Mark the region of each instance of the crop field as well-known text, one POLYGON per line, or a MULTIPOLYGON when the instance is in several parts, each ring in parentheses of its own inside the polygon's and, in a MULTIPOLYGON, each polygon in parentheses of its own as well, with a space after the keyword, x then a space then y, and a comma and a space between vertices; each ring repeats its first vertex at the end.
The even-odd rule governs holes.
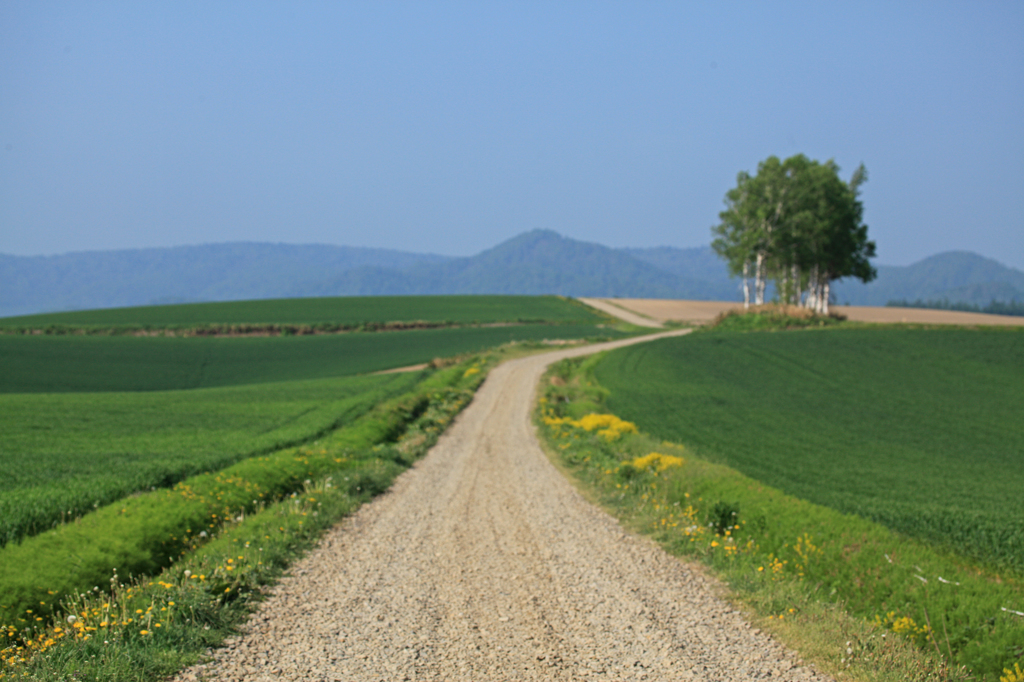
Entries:
MULTIPOLYGON (((183 487, 189 497, 197 480, 214 491, 209 504, 224 504, 236 468, 252 481, 259 480, 263 495, 241 492, 248 507, 294 489, 306 475, 346 466, 337 455, 314 467, 305 456, 279 455, 363 422, 371 412, 430 381, 433 371, 391 374, 371 373, 481 351, 509 342, 622 335, 602 324, 604 320, 579 304, 556 297, 427 297, 398 299, 334 299, 252 302, 73 313, 71 320, 49 315, 53 324, 140 325, 223 325, 237 320, 314 322, 328 319, 358 326, 370 320, 429 319, 457 325, 379 332, 258 336, 138 336, 123 334, 0 334, 0 570, 5 575, 23 575, 26 558, 65 552, 57 539, 117 521, 121 507, 183 487), (274 480, 268 479, 267 462, 273 462, 274 480), (523 324, 527 318, 548 320, 523 324)), ((143 517, 138 542, 117 539, 138 570, 149 573, 157 565, 145 556, 163 556, 168 547, 144 544, 153 540, 143 517)), ((403 423, 418 413, 398 406, 395 419, 403 423)), ((391 439, 389 427, 365 441, 371 444, 391 439)), ((380 415, 365 423, 385 425, 394 418, 380 415)))
MULTIPOLYGON (((1015 682, 1024 654, 1024 583, 1009 571, 980 565, 933 543, 910 538, 873 521, 801 499, 698 455, 711 451, 667 441, 606 410, 616 395, 597 382, 594 370, 603 371, 620 351, 556 364, 547 377, 536 417, 553 459, 624 525, 649 535, 671 553, 699 559, 728 583, 735 596, 760 616, 753 623, 781 637, 838 679, 946 681, 957 679, 1015 682)), ((687 340, 696 341, 711 334, 696 334, 687 340)), ((823 336, 846 332, 811 332, 823 336)))
POLYGON ((355 375, 427 362, 435 358, 475 352, 509 342, 622 336, 618 331, 593 325, 560 325, 526 324, 522 325, 411 330, 382 333, 362 332, 326 335, 229 338, 216 337, 52 336, 0 335, 0 393, 74 392, 83 391, 142 391, 187 389, 355 375))
MULTIPOLYGON (((351 421, 382 401, 409 389, 421 375, 356 376, 482 350, 511 341, 615 336, 621 333, 579 320, 600 321, 584 306, 556 297, 463 297, 302 299, 93 311, 69 314, 76 322, 102 324, 139 323, 196 325, 236 320, 359 321, 419 316, 438 320, 489 321, 536 315, 568 324, 521 324, 297 336, 213 337, 142 337, 126 335, 0 335, 0 547, 38 533, 144 489, 165 488, 198 473, 216 471, 244 459, 305 442, 351 421)), ((62 314, 46 318, 68 322, 62 314)))
POLYGON ((320 434, 352 421, 380 402, 409 389, 421 375, 412 373, 272 383, 187 391, 23 394, 0 394, 0 464, 0 546, 34 534, 140 490, 167 487, 197 473, 217 470, 242 459, 310 440, 320 434))
POLYGON ((313 325, 328 323, 346 325, 403 321, 447 322, 456 324, 531 321, 594 324, 604 319, 585 305, 556 296, 482 296, 402 296, 307 298, 185 304, 92 310, 0 318, 0 328, 24 327, 41 329, 50 326, 171 328, 210 325, 268 324, 313 325))
POLYGON ((915 329, 884 328, 754 333, 715 331, 635 346, 610 353, 595 367, 594 376, 608 390, 607 409, 656 437, 683 443, 702 458, 734 467, 748 476, 800 498, 844 512, 856 514, 913 537, 929 541, 985 563, 1024 574, 1024 389, 1024 334, 1011 330, 915 329))
MULTIPOLYGON (((170 488, 139 492, 68 523, 0 548, 0 677, 19 679, 149 680, 167 678, 234 633, 274 580, 326 530, 371 497, 387 489, 395 476, 424 454, 469 400, 499 354, 476 355, 450 367, 411 374, 328 382, 346 384, 355 398, 367 399, 353 381, 364 381, 363 389, 377 392, 374 406, 313 441, 242 460, 220 470, 189 477, 170 488)), ((182 391, 183 396, 224 391, 182 391)))

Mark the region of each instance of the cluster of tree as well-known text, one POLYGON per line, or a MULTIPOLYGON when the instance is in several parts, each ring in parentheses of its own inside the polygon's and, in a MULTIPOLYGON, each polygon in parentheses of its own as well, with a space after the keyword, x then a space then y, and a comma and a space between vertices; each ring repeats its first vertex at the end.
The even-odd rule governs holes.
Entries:
POLYGON ((904 299, 887 301, 886 307, 919 308, 970 312, 975 312, 1013 316, 1024 316, 1024 301, 1011 300, 1007 301, 1000 301, 993 299, 990 303, 983 306, 961 301, 951 302, 948 298, 940 300, 918 300, 911 302, 904 299))
POLYGON ((831 282, 846 277, 855 277, 865 282, 874 279, 877 273, 868 260, 875 256, 875 243, 867 239, 867 226, 862 223, 863 207, 859 197, 859 187, 868 177, 862 164, 847 183, 839 179, 839 167, 832 161, 820 163, 800 154, 781 161, 775 155, 761 162, 754 177, 745 171, 738 174, 737 185, 726 194, 726 210, 719 214, 721 223, 713 228, 713 249, 728 262, 731 274, 742 276, 745 308, 751 304, 751 278, 753 282, 753 303, 763 305, 767 280, 774 281, 780 302, 804 306, 820 314, 828 314, 831 282))

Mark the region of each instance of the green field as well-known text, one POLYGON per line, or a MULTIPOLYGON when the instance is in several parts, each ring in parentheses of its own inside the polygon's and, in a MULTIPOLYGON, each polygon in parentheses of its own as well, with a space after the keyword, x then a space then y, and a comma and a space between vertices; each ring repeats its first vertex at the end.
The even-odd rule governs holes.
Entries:
POLYGON ((81 663, 67 663, 66 655, 80 656, 97 670, 83 679, 161 679, 228 635, 262 593, 263 586, 284 568, 297 551, 362 502, 387 489, 394 477, 424 454, 472 396, 499 354, 491 352, 439 370, 429 370, 404 379, 408 390, 387 399, 310 443, 244 459, 217 471, 189 477, 170 488, 142 491, 61 525, 0 549, 0 677, 23 662, 58 665, 65 673, 43 672, 31 679, 80 679, 81 663), (131 661, 147 660, 162 672, 140 670, 130 663, 115 675, 110 669, 107 644, 131 661), (168 610, 178 599, 167 600, 165 590, 181 585, 180 597, 203 595, 175 618, 168 610), (134 610, 118 609, 116 618, 103 615, 110 603, 140 597, 149 602, 134 610), (154 652, 148 645, 150 630, 164 626, 161 635, 176 632, 154 652), (221 550, 215 565, 202 558, 219 543, 221 550), (99 660, 93 660, 91 646, 105 639, 99 660), (88 591, 97 608, 79 608, 88 591), (87 623, 69 627, 68 613, 87 623), (182 565, 191 566, 193 581, 182 575, 182 565), (37 654, 53 647, 61 652, 41 657, 37 654), (240 531, 253 543, 238 544, 240 531), (103 594, 108 583, 120 594, 103 594), (166 579, 146 580, 164 570, 166 579), (161 610, 143 617, 155 603, 161 610), (127 577, 134 585, 119 584, 127 577))
POLYGON ((596 379, 610 391, 607 409, 659 438, 683 443, 704 459, 725 463, 756 479, 805 500, 868 518, 901 532, 1002 567, 1024 572, 1024 379, 1024 335, 1020 331, 881 328, 765 333, 710 332, 634 346, 610 353, 595 368, 596 379))
POLYGON ((435 320, 488 321, 535 315, 560 321, 555 324, 520 324, 298 336, 215 337, 143 337, 124 335, 0 335, 0 535, 0 547, 143 489, 167 487, 198 472, 214 471, 250 456, 307 441, 360 415, 375 404, 409 388, 419 375, 355 376, 483 350, 509 342, 622 335, 614 330, 574 321, 598 319, 580 304, 555 297, 502 297, 494 296, 263 301, 96 311, 68 314, 78 321, 94 323, 219 324, 234 320, 270 320, 289 315, 291 321, 388 319, 422 313, 435 320))
MULTIPOLYGON (((0 662, 16 665, 30 642, 38 652, 53 646, 56 658, 81 656, 68 670, 94 665, 101 680, 113 674, 90 655, 91 641, 66 640, 66 599, 108 582, 115 566, 122 576, 144 577, 192 561, 197 574, 225 575, 193 609, 190 623, 165 623, 169 640, 152 650, 130 619, 97 625, 125 657, 121 674, 137 679, 169 674, 227 636, 260 593, 259 588, 282 570, 291 556, 360 502, 386 489, 395 475, 421 456, 468 401, 498 354, 473 355, 508 342, 623 336, 603 318, 577 303, 554 297, 413 297, 249 302, 87 312, 1 321, 9 328, 62 327, 52 334, 0 334, 0 626, 0 662), (233 574, 237 535, 244 528, 261 544, 247 569, 233 574), (372 373, 467 354, 456 366, 395 374, 372 373), (224 335, 136 336, 130 330, 168 328, 198 330, 224 335), (203 557, 218 543, 229 551, 218 568, 203 557), (394 321, 430 324, 372 332, 394 321), (230 325, 264 325, 264 337, 230 325)), ((33 660, 48 671, 55 658, 37 655, 33 660)))
POLYGON ((601 315, 584 305, 556 296, 482 296, 408 296, 300 298, 135 307, 68 312, 0 318, 0 328, 45 328, 50 326, 171 328, 211 325, 269 324, 288 325, 315 325, 327 323, 346 325, 408 321, 444 322, 460 324, 529 321, 563 322, 593 324, 603 321, 601 315))
POLYGON ((142 393, 0 394, 0 460, 4 475, 0 479, 0 545, 34 534, 140 490, 167 487, 197 473, 217 470, 242 459, 305 441, 356 418, 381 401, 409 389, 422 375, 407 373, 251 385, 187 391, 158 391, 142 393))
MULTIPOLYGON (((757 615, 751 623, 776 635, 819 669, 838 678, 879 682, 975 680, 1017 682, 1008 672, 1024 659, 1024 581, 1005 568, 981 565, 975 560, 948 550, 951 543, 915 539, 870 520, 796 497, 722 464, 709 462, 698 455, 722 456, 710 448, 680 445, 638 429, 607 410, 618 394, 597 383, 596 375, 612 366, 643 381, 645 375, 635 370, 652 366, 651 358, 636 358, 625 370, 618 351, 589 358, 566 360, 551 367, 537 413, 539 431, 549 444, 549 453, 589 494, 628 527, 650 535, 669 552, 703 561, 730 587, 731 595, 757 615)), ((790 458, 764 451, 761 471, 794 474, 790 458)), ((701 379, 689 356, 685 363, 668 353, 678 383, 701 379)), ((732 352, 714 360, 736 360, 735 370, 754 379, 765 379, 741 360, 748 347, 732 345, 732 352)), ((833 449, 817 459, 815 470, 843 469, 845 450, 833 449)), ((814 420, 805 425, 775 416, 792 433, 821 426, 814 420)), ((707 363, 710 354, 700 345, 707 333, 688 338, 707 363)), ((822 332, 786 332, 784 336, 845 335, 846 330, 822 332)), ((700 408, 688 405, 693 428, 709 428, 695 414, 700 408)), ((781 445, 783 437, 760 422, 750 428, 761 427, 781 445)), ((718 408, 729 395, 720 392, 708 396, 718 408)), ((837 488, 843 478, 834 476, 820 480, 837 488)), ((646 398, 646 413, 657 410, 656 401, 646 398)), ((773 341, 764 340, 775 351, 758 357, 779 357, 773 341)), ((1010 510, 1005 524, 1020 529, 1010 510)), ((664 362, 666 349, 655 348, 655 357, 664 362)), ((749 407, 738 416, 756 420, 749 407)), ((744 428, 728 422, 723 428, 744 428)), ((735 398, 728 406, 738 412, 735 398)))
POLYGON ((592 325, 522 325, 411 330, 380 333, 369 332, 308 336, 286 336, 234 338, 220 337, 50 336, 0 335, 0 393, 72 392, 83 391, 142 391, 188 389, 354 375, 427 362, 435 358, 478 351, 512 341, 622 336, 620 332, 592 325))

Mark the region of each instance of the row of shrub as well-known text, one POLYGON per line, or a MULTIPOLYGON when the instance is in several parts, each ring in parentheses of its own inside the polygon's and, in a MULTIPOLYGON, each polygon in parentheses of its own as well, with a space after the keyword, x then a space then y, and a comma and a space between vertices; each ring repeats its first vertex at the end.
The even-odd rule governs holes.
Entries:
POLYGON ((0 327, 0 334, 60 336, 71 335, 104 336, 177 336, 181 337, 210 336, 293 336, 355 332, 380 332, 518 324, 573 324, 575 321, 555 321, 522 318, 506 322, 462 322, 438 320, 430 321, 425 320, 378 322, 371 321, 355 323, 325 322, 306 324, 276 324, 272 323, 176 325, 82 325, 50 324, 42 327, 24 326, 0 327))
MULTIPOLYGON (((131 613, 155 594, 165 595, 166 585, 181 584, 194 601, 217 599, 192 613, 190 625, 209 626, 208 620, 234 622, 236 615, 195 615, 220 610, 239 595, 273 578, 293 552, 360 502, 387 489, 396 475, 423 454, 467 403, 484 376, 482 358, 437 371, 416 386, 414 391, 382 404, 363 417, 312 444, 242 461, 221 471, 190 478, 169 489, 139 495, 101 509, 76 521, 4 549, 0 556, 0 644, 9 672, 41 670, 67 656, 77 661, 102 638, 110 643, 110 607, 94 613, 97 604, 113 604, 108 588, 112 585, 132 604, 131 613), (229 571, 222 561, 220 574, 215 569, 218 546, 232 547, 250 536, 261 538, 259 554, 241 552, 229 571), (200 582, 180 580, 188 566, 200 582), (318 503, 313 511, 301 506, 313 496, 318 503), (65 619, 74 615, 79 628, 68 629, 65 619), (162 572, 173 577, 144 580, 162 572), (26 655, 48 650, 46 657, 26 655)), ((123 632, 114 638, 127 646, 119 655, 133 658, 135 644, 149 645, 155 635, 170 636, 170 623, 161 623, 160 633, 147 620, 147 639, 140 639, 138 617, 128 624, 124 618, 115 619, 123 632)), ((190 631, 197 641, 191 655, 205 647, 211 635, 190 631)), ((95 679, 152 679, 145 676, 105 677, 106 672, 95 679)))
POLYGON ((845 322, 845 316, 835 313, 827 315, 820 315, 806 308, 790 305, 769 303, 744 309, 737 308, 728 310, 718 315, 704 330, 712 329, 738 331, 757 331, 814 328, 834 326, 845 322))
POLYGON ((600 413, 606 392, 592 378, 594 359, 564 361, 552 369, 538 415, 542 430, 557 457, 614 513, 634 527, 652 535, 670 552, 698 558, 716 569, 763 616, 776 623, 796 621, 822 631, 822 613, 830 609, 853 615, 858 623, 832 627, 843 630, 821 654, 834 671, 892 669, 891 679, 939 679, 964 678, 1018 682, 1014 666, 1024 665, 1024 586, 1012 575, 1000 575, 961 557, 900 535, 869 521, 791 497, 728 468, 698 459, 680 445, 655 441, 613 415, 585 416, 600 413), (909 641, 918 647, 911 655, 898 649, 909 641))

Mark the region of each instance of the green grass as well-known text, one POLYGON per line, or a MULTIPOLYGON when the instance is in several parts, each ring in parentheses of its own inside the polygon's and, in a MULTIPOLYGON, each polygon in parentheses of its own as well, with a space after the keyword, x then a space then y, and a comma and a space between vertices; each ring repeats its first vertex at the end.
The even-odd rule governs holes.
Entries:
POLYGON ((767 304, 759 306, 754 306, 748 310, 730 310, 719 316, 710 327, 718 331, 756 331, 813 328, 817 328, 842 325, 845 321, 838 317, 817 315, 806 309, 790 305, 767 304))
MULTIPOLYGON (((371 333, 231 338, 71 334, 0 336, 0 528, 10 541, 0 551, 0 615, 9 647, 0 646, 5 663, 21 659, 18 647, 33 642, 50 651, 26 668, 15 667, 31 679, 146 679, 170 673, 228 635, 293 555, 358 503, 387 488, 394 476, 422 454, 471 396, 494 357, 446 369, 394 375, 354 376, 474 352, 512 341, 613 337, 628 333, 603 327, 604 320, 577 304, 552 297, 433 297, 425 299, 349 299, 347 317, 316 302, 283 323, 368 326, 401 318, 468 326, 371 333), (179 599, 189 605, 190 621, 145 634, 135 622, 104 631, 114 645, 96 654, 91 638, 69 639, 61 621, 75 596, 108 583, 112 569, 139 578, 189 564, 217 578, 201 588, 188 582, 179 599), (231 574, 223 563, 236 549, 248 557, 245 569, 231 574), (257 554, 227 543, 253 536, 268 552, 257 554), (510 320, 521 324, 471 326, 510 320)), ((293 302, 254 302, 265 317, 253 321, 237 307, 197 310, 195 306, 152 309, 153 319, 132 313, 114 318, 85 317, 46 324, 152 327, 282 323, 282 311, 296 311, 293 302)), ((156 600, 165 580, 114 595, 119 601, 156 600)))
POLYGON ((300 298, 135 307, 68 312, 0 318, 0 328, 25 328, 44 329, 51 326, 82 327, 174 328, 213 325, 309 325, 330 324, 353 325, 402 321, 423 321, 467 324, 524 321, 566 322, 592 324, 601 322, 605 318, 586 306, 565 298, 553 296, 404 296, 300 298))
MULTIPOLYGON (((170 488, 137 494, 100 508, 74 521, 6 546, 0 552, 0 613, 8 615, 1 620, 23 627, 31 625, 34 617, 52 609, 57 599, 104 583, 115 566, 123 576, 151 575, 194 550, 221 527, 303 487, 303 482, 339 472, 353 484, 353 494, 368 491, 376 494, 388 486, 358 473, 363 459, 375 458, 400 468, 412 462, 401 449, 383 447, 370 452, 372 448, 397 441, 416 420, 430 412, 431 407, 451 406, 456 412, 471 399, 471 389, 482 379, 478 364, 476 372, 465 376, 466 367, 445 369, 423 379, 414 389, 375 406, 371 411, 313 443, 243 460, 223 469, 191 477, 170 488)), ((449 417, 422 425, 424 441, 439 434, 449 417)))
POLYGON ((376 404, 409 389, 421 376, 418 372, 263 384, 185 391, 161 391, 138 393, 94 393, 0 394, 0 458, 0 546, 47 529, 140 490, 168 487, 194 474, 217 470, 245 458, 304 442, 354 420, 376 404))
MULTIPOLYGON (((36 596, 47 605, 25 600, 33 610, 9 606, 6 627, 0 627, 0 678, 24 680, 90 680, 106 682, 163 679, 191 663, 236 631, 276 578, 324 532, 366 500, 388 488, 396 475, 424 454, 468 401, 497 355, 490 354, 435 373, 420 382, 412 392, 378 407, 373 413, 319 441, 315 447, 285 451, 245 463, 228 476, 196 478, 172 493, 161 492, 130 501, 124 511, 103 521, 90 520, 90 530, 70 529, 89 546, 92 562, 62 562, 69 549, 49 550, 42 545, 27 557, 32 566, 0 561, 0 594, 10 594, 12 583, 53 584, 55 589, 36 596), (135 543, 135 558, 146 559, 140 548, 167 554, 182 549, 180 558, 153 578, 127 578, 126 573, 139 573, 140 566, 112 554, 126 534, 135 543), (272 502, 268 486, 293 493, 272 502), (264 487, 264 499, 250 505, 248 497, 264 487), (198 525, 184 516, 199 512, 198 525), (79 620, 69 627, 68 614, 79 620)), ((69 548, 76 557, 87 555, 84 548, 69 548)))
POLYGON ((611 353, 594 369, 598 382, 610 391, 607 409, 657 437, 682 443, 704 458, 725 464, 796 497, 879 522, 892 529, 1015 572, 1024 572, 1024 361, 1024 335, 1018 331, 880 328, 764 333, 711 332, 635 346, 611 353))
POLYGON ((331 335, 230 338, 150 338, 123 336, 22 336, 0 335, 0 393, 131 391, 188 389, 355 375, 425 362, 435 358, 475 352, 512 341, 617 337, 621 332, 593 325, 557 325, 531 324, 490 327, 434 329, 380 333, 351 333, 331 335))
POLYGON ((1018 578, 988 569, 929 543, 910 538, 874 522, 789 495, 726 466, 703 460, 691 449, 643 432, 630 434, 628 427, 602 434, 575 420, 589 413, 605 413, 618 396, 594 380, 620 350, 598 358, 562 362, 554 367, 540 407, 541 432, 550 444, 551 455, 592 497, 629 526, 654 537, 667 551, 703 561, 733 588, 732 595, 753 612, 755 624, 776 634, 823 670, 852 680, 925 680, 980 679, 996 682, 1004 671, 1024 662, 1024 619, 1012 612, 1024 611, 1024 586, 1018 578))

